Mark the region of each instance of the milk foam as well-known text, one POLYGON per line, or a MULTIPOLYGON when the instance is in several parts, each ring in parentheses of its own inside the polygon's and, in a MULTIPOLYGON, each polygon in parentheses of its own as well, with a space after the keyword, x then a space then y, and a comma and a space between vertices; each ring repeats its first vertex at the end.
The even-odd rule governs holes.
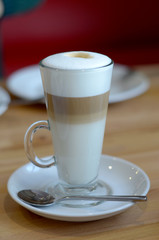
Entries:
POLYGON ((49 56, 42 61, 43 64, 49 67, 50 67, 67 70, 88 69, 96 68, 105 66, 110 64, 111 63, 111 59, 108 57, 102 54, 91 52, 81 51, 71 52, 60 53, 49 56))
POLYGON ((88 52, 84 52, 78 51, 80 52, 69 52, 56 54, 48 57, 41 61, 40 67, 44 88, 47 93, 58 96, 67 97, 89 97, 99 95, 104 93, 110 90, 111 81, 113 64, 110 58, 104 55, 98 53, 88 52))

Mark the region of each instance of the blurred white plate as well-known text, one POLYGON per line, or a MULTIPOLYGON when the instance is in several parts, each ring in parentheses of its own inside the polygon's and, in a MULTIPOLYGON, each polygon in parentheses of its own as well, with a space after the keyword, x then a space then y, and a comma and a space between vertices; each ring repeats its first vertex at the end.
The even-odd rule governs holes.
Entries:
POLYGON ((8 105, 10 102, 10 97, 6 90, 4 90, 1 86, 0 88, 0 115, 1 115, 8 109, 8 105))
POLYGON ((111 88, 109 99, 109 102, 112 103, 118 102, 130 99, 138 96, 142 94, 146 91, 147 91, 150 85, 148 78, 142 73, 140 72, 131 70, 129 67, 119 64, 115 64, 113 72, 111 88))
POLYGON ((43 97, 44 96, 42 82, 40 74, 40 70, 38 65, 31 65, 33 66, 26 67, 16 71, 8 77, 7 82, 7 87, 11 93, 18 97, 23 98, 29 100, 35 100, 43 97))
MULTIPOLYGON (((86 207, 82 208, 74 207, 73 208, 59 204, 55 204, 48 207, 35 207, 25 203, 17 196, 18 191, 25 189, 39 189, 44 190, 51 182, 53 187, 58 183, 58 177, 56 167, 52 167, 43 169, 35 166, 31 163, 28 163, 15 171, 10 177, 8 183, 8 191, 11 197, 19 204, 30 211, 36 214, 44 217, 58 220, 79 222, 97 220, 109 217, 120 213, 124 211, 133 206, 134 202, 118 202, 106 201, 98 205, 94 206, 86 207)), ((101 162, 99 170, 98 180, 105 182, 111 191, 112 194, 121 195, 145 195, 148 193, 150 186, 150 182, 148 177, 144 171, 140 168, 134 164, 125 160, 116 157, 105 155, 101 155, 101 162)))
MULTIPOLYGON (((128 99, 133 98, 145 92, 149 87, 149 82, 147 78, 143 74, 138 72, 134 72, 129 75, 126 74, 131 71, 130 70, 129 68, 123 65, 119 64, 115 64, 113 72, 111 91, 110 92, 109 102, 112 103, 123 101, 128 99)), ((7 86, 10 92, 18 97, 30 100, 35 100, 40 98, 44 96, 41 78, 40 74, 40 70, 38 65, 31 65, 33 66, 26 67, 15 72, 11 75, 9 77, 7 80, 7 86)))

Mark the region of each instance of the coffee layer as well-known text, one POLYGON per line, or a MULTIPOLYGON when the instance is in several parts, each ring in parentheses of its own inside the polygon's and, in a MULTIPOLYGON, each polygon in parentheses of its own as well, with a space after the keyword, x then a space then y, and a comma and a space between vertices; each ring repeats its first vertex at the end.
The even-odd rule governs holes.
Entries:
POLYGON ((49 117, 55 121, 65 122, 75 124, 97 121, 101 119, 106 116, 107 106, 108 104, 109 92, 106 92, 106 93, 99 95, 91 97, 79 98, 71 98, 55 96, 47 93, 45 93, 46 98, 49 117))

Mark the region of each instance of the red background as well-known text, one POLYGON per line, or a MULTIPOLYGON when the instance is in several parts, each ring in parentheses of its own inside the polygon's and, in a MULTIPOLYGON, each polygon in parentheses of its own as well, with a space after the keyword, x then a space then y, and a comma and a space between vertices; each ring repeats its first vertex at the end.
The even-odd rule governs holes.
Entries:
POLYGON ((25 66, 38 63, 43 58, 54 53, 73 50, 84 50, 100 52, 107 55, 112 58, 115 62, 129 65, 146 64, 159 63, 159 22, 157 0, 147 1, 139 0, 129 1, 119 0, 113 1, 109 0, 100 0, 96 1, 90 0, 48 0, 43 2, 35 8, 25 13, 6 17, 2 22, 2 33, 3 61, 4 73, 6 76, 18 69, 25 66))

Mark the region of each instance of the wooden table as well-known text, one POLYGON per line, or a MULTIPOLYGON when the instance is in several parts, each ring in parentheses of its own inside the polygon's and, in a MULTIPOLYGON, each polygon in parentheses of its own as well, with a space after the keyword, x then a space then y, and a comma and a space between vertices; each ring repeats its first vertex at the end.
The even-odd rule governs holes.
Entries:
MULTIPOLYGON (((109 106, 107 122, 106 135, 104 140, 103 153, 106 154, 121 157, 136 164, 144 170, 149 176, 151 183, 151 188, 148 194, 148 201, 141 206, 137 204, 120 215, 97 221, 82 223, 77 223, 65 222, 47 219, 34 214, 25 209, 12 200, 7 191, 7 181, 11 174, 18 168, 28 162, 24 152, 23 141, 25 131, 32 122, 42 119, 47 119, 45 106, 41 104, 26 106, 10 106, 7 112, 0 117, 0 239, 4 240, 33 239, 43 240, 52 239, 126 239, 154 240, 159 239, 159 65, 153 66, 140 66, 135 68, 145 73, 150 78, 151 86, 147 92, 140 96, 133 99, 118 103, 112 104, 109 106)), ((46 136, 46 131, 37 136, 36 143, 36 149, 39 155, 52 154, 51 142, 50 135, 46 136)))

